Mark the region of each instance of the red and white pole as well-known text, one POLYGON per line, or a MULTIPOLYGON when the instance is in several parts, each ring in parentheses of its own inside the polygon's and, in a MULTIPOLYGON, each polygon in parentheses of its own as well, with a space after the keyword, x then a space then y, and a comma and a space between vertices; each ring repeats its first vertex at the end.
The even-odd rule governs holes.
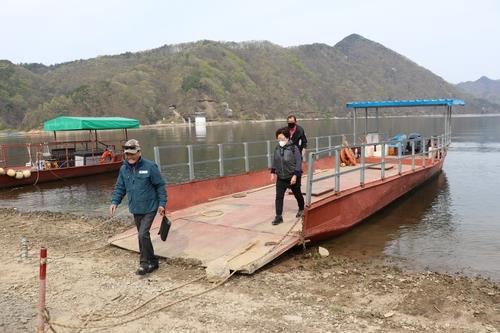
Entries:
POLYGON ((43 246, 40 251, 40 256, 39 279, 39 297, 38 306, 37 313, 38 311, 37 322, 37 332, 45 332, 45 321, 44 316, 46 296, 46 275, 47 253, 47 249, 43 246))

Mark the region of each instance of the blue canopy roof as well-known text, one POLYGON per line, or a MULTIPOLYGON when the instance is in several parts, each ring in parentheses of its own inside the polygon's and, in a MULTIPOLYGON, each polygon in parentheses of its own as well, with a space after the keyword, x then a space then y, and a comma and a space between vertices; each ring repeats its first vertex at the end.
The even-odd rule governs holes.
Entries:
POLYGON ((423 100, 399 100, 377 101, 372 101, 350 102, 346 104, 347 109, 368 108, 373 108, 396 107, 407 107, 430 106, 444 106, 461 105, 465 105, 465 101, 458 99, 427 99, 423 100))

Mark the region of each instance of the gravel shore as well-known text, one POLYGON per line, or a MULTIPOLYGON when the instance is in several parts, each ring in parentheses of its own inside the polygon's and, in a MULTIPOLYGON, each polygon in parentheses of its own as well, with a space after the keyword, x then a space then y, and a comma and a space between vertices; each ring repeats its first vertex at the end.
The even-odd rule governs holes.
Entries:
POLYGON ((500 332, 500 282, 487 279, 425 272, 406 272, 380 259, 363 261, 332 255, 322 259, 317 253, 317 247, 312 246, 305 252, 298 249, 249 276, 236 274, 217 288, 204 278, 204 269, 193 264, 165 259, 160 260, 160 269, 144 277, 134 275, 138 260, 138 254, 107 245, 106 241, 108 237, 131 227, 131 218, 122 220, 43 212, 21 213, 14 209, 0 209, 0 241, 5 265, 0 274, 0 332, 33 332, 35 327, 38 292, 38 252, 41 245, 46 246, 49 254, 47 277, 47 305, 54 330, 60 332, 315 332, 500 332), (21 240, 24 236, 29 241, 29 258, 20 259, 21 240), (215 289, 183 301, 183 299, 211 288, 215 289), (187 285, 180 286, 191 280, 197 280, 187 285))

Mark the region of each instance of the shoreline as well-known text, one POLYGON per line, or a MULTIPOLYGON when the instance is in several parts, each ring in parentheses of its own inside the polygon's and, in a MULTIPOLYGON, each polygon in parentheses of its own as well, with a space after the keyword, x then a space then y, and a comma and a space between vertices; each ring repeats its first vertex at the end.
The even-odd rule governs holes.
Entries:
MULTIPOLYGON (((239 120, 217 121, 207 121, 205 124, 206 127, 220 126, 242 124, 254 124, 263 123, 282 122, 286 122, 286 118, 281 119, 263 120, 239 120)), ((0 130, 0 137, 13 136, 20 136, 35 135, 48 134, 53 132, 46 132, 40 129, 34 129, 26 131, 11 129, 0 130)), ((150 124, 142 125, 137 129, 130 129, 130 131, 146 129, 156 129, 178 127, 180 128, 189 127, 189 123, 163 123, 159 124, 150 124)), ((500 117, 500 113, 492 113, 488 114, 454 114, 453 118, 463 118, 500 117)), ((429 118, 439 118, 443 116, 439 115, 425 114, 416 116, 408 115, 398 115, 394 116, 388 115, 384 115, 384 118, 409 118, 416 117, 420 118, 424 117, 429 118)), ((298 121, 332 120, 347 120, 352 118, 351 117, 344 117, 329 117, 307 118, 298 118, 298 121)), ((368 119, 372 119, 375 117, 368 117, 368 119)), ((191 126, 196 126, 193 122, 191 126)))
POLYGON ((184 297, 213 288, 213 284, 203 279, 169 293, 168 289, 205 275, 204 269, 190 263, 161 258, 159 270, 144 277, 134 276, 139 254, 107 245, 106 238, 131 227, 132 218, 113 219, 60 213, 40 212, 23 213, 13 209, 0 209, 0 227, 3 231, 0 241, 7 264, 0 276, 0 331, 12 333, 26 331, 34 327, 38 289, 38 249, 42 244, 48 248, 49 261, 47 271, 47 306, 54 322, 88 327, 82 331, 97 332, 92 326, 111 325, 106 331, 131 333, 146 328, 150 331, 172 331, 185 332, 196 331, 219 332, 233 331, 244 332, 274 331, 299 332, 314 330, 320 332, 498 332, 500 325, 500 282, 484 278, 426 272, 405 271, 382 259, 356 260, 332 254, 322 259, 317 253, 317 246, 310 246, 305 253, 298 248, 288 255, 278 259, 252 275, 237 274, 221 286, 202 295, 168 307, 161 311, 148 314, 184 297), (20 240, 23 236, 29 241, 29 259, 19 260, 20 240), (107 314, 111 316, 130 312, 127 316, 97 320, 100 315, 107 314), (152 297, 156 297, 150 305, 144 303, 152 297), (134 310, 139 304, 144 304, 142 308, 134 310))

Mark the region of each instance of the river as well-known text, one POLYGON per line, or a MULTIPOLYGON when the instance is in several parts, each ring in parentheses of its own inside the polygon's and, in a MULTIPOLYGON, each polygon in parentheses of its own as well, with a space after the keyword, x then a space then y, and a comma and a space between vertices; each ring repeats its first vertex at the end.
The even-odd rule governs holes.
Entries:
MULTIPOLYGON (((405 268, 485 276, 500 280, 500 206, 497 201, 500 188, 500 117, 482 116, 478 117, 457 117, 453 119, 452 143, 441 174, 390 205, 347 233, 321 244, 336 253, 353 257, 366 258, 373 256, 385 256, 405 268)), ((10 189, 0 191, 0 207, 14 207, 29 211, 43 210, 71 212, 78 214, 106 214, 115 179, 115 175, 100 175, 91 177, 10 189)), ((138 139, 143 146, 143 154, 153 160, 153 146, 197 144, 237 143, 247 141, 273 140, 275 128, 285 123, 281 122, 245 122, 194 128, 178 126, 129 130, 129 136, 138 139)), ((429 136, 443 125, 440 119, 428 117, 385 118, 380 124, 380 131, 389 134, 416 132, 429 136)), ((350 121, 346 119, 329 120, 305 120, 300 122, 309 137, 346 133, 351 131, 350 121)), ((187 168, 163 173, 170 184, 185 180, 187 176, 187 168)), ((30 139, 24 134, 1 135, 0 143, 25 142, 30 139)), ((217 163, 196 169, 197 177, 217 174, 217 163)), ((162 160, 175 160, 185 153, 174 150, 162 152, 162 160)), ((242 162, 225 164, 233 172, 243 171, 242 162)), ((252 168, 265 166, 265 161, 257 162, 252 168)), ((113 133, 105 132, 103 139, 114 137, 113 133)), ((207 151, 214 148, 206 145, 207 151)))

